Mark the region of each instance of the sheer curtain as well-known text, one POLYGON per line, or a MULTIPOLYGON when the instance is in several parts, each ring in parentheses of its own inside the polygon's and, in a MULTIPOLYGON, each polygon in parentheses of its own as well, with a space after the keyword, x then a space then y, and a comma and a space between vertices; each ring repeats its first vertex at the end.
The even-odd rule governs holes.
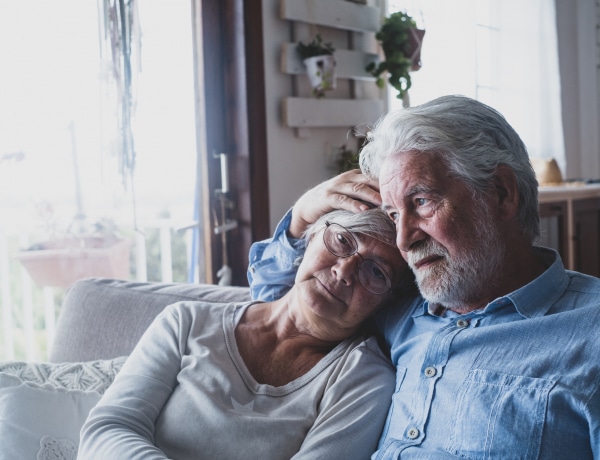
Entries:
MULTIPOLYGON (((520 134, 527 146, 531 157, 555 158, 564 173, 566 165, 561 110, 555 3, 551 0, 389 0, 388 11, 407 10, 426 31, 422 52, 422 69, 412 74, 413 85, 410 91, 410 105, 416 105, 446 94, 461 94, 478 99, 500 111, 520 134)), ((402 104, 391 95, 390 106, 396 107, 402 104)))

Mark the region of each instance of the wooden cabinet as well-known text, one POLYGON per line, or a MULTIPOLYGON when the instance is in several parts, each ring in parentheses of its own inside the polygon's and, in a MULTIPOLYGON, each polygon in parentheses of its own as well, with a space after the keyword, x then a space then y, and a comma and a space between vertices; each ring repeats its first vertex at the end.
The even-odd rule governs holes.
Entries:
POLYGON ((541 232, 540 245, 554 248, 560 253, 566 268, 595 276, 600 277, 600 185, 569 185, 549 187, 540 187, 539 191, 541 232))
POLYGON ((574 231, 573 236, 574 268, 575 270, 595 276, 600 278, 600 198, 587 198, 573 201, 573 209, 572 211, 574 231))
POLYGON ((568 214, 566 201, 555 201, 557 202, 540 203, 539 209, 540 211, 540 239, 538 245, 555 249, 558 251, 565 264, 568 259, 568 214))

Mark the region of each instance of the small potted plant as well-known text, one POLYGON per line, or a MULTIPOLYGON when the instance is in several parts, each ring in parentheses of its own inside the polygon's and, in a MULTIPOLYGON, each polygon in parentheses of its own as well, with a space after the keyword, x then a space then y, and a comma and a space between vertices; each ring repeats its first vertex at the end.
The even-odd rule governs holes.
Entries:
POLYGON ((387 71, 389 83, 398 91, 397 98, 402 100, 411 85, 410 71, 415 71, 421 68, 420 52, 425 30, 418 29, 415 20, 405 12, 396 12, 385 18, 381 28, 376 34, 376 38, 380 43, 385 59, 378 63, 372 62, 365 69, 375 77, 377 86, 383 88, 385 84, 382 74, 387 71))
POLYGON ((350 149, 344 144, 337 148, 335 159, 336 157, 336 165, 338 174, 351 170, 359 168, 359 153, 350 149))
POLYGON ((321 36, 317 35, 312 41, 307 44, 299 42, 296 47, 297 52, 306 67, 308 76, 311 84, 313 95, 319 98, 324 96, 325 91, 336 88, 336 75, 335 70, 336 62, 334 56, 335 47, 329 42, 323 42, 321 36))

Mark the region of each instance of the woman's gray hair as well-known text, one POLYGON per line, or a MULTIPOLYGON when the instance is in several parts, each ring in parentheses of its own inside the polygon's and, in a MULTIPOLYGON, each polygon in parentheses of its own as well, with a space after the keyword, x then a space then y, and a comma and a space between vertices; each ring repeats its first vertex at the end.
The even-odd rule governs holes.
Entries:
MULTIPOLYGON (((385 212, 380 208, 373 208, 357 213, 344 210, 338 210, 332 211, 322 216, 314 223, 308 226, 302 237, 308 242, 313 236, 326 227, 327 222, 341 225, 352 233, 362 234, 380 241, 385 244, 390 246, 392 251, 399 251, 396 245, 396 230, 395 225, 385 212)), ((403 271, 400 266, 396 268, 397 273, 400 277, 390 292, 390 300, 401 293, 415 291, 416 287, 413 274, 406 264, 403 271)), ((299 266, 302 260, 302 256, 295 260, 294 266, 299 266)))
POLYGON ((382 164, 386 158, 394 154, 412 151, 435 154, 442 158, 454 174, 468 185, 475 195, 480 197, 492 188, 495 169, 501 164, 509 166, 515 173, 519 195, 518 220, 525 235, 533 242, 539 237, 538 184, 523 141, 502 115, 494 109, 478 101, 462 96, 444 96, 419 106, 390 112, 379 120, 374 129, 367 134, 367 143, 360 153, 359 164, 364 174, 375 179, 379 177, 382 164))
POLYGON ((386 244, 395 248, 396 232, 395 225, 382 209, 378 208, 373 208, 362 212, 356 213, 344 210, 336 210, 325 214, 307 228, 303 235, 306 240, 310 240, 313 235, 317 233, 325 227, 327 222, 341 225, 352 233, 357 233, 365 235, 378 240, 386 244))

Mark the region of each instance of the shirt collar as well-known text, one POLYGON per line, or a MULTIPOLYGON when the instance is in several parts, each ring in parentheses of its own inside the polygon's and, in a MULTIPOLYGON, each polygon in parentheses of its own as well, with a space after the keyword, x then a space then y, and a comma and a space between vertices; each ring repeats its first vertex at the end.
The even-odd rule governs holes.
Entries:
MULTIPOLYGON (((554 249, 535 247, 534 250, 536 254, 548 268, 542 274, 526 285, 507 295, 498 298, 487 305, 481 312, 485 314, 512 303, 516 311, 525 318, 544 316, 557 299, 563 294, 569 283, 569 279, 559 255, 554 249)), ((422 300, 422 307, 415 310, 413 317, 426 315, 434 316, 430 309, 429 301, 422 300)), ((433 304, 431 308, 435 310, 433 304)))
POLYGON ((535 249, 536 255, 546 264, 550 266, 538 277, 526 285, 509 294, 505 297, 512 302, 518 313, 527 318, 544 316, 550 308, 564 292, 568 285, 569 279, 559 255, 555 250, 547 248, 537 247, 535 249))

